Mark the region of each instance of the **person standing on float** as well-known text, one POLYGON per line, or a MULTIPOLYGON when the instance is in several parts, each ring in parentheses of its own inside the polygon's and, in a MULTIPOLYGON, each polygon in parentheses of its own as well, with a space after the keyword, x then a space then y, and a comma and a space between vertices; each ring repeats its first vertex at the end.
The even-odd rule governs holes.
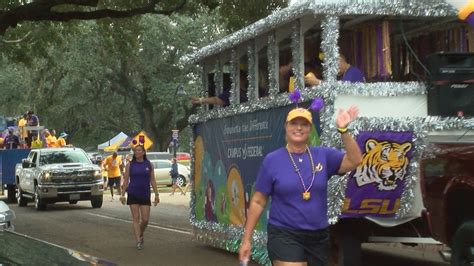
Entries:
POLYGON ((288 265, 297 266, 327 265, 329 250, 329 226, 327 214, 327 190, 328 180, 331 176, 348 172, 354 169, 360 164, 362 157, 360 149, 348 130, 348 125, 358 117, 358 108, 353 106, 346 110, 340 109, 336 116, 336 124, 345 149, 345 153, 337 149, 325 147, 309 147, 308 143, 312 124, 312 113, 305 108, 295 108, 289 112, 284 126, 286 133, 287 145, 268 154, 263 161, 256 180, 256 191, 252 197, 250 204, 239 254, 239 259, 244 262, 249 260, 251 253, 251 241, 253 231, 267 203, 268 197, 272 198, 270 213, 267 228, 268 241, 267 246, 269 257, 273 265, 280 266, 288 265))

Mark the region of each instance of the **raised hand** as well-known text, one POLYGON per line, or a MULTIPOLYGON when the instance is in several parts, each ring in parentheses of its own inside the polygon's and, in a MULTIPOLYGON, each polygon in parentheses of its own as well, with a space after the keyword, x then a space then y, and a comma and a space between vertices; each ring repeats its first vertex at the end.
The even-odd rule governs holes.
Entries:
POLYGON ((359 113, 359 110, 357 106, 353 105, 346 110, 342 109, 339 109, 336 118, 336 126, 339 128, 346 128, 349 124, 350 123, 356 119, 359 113))

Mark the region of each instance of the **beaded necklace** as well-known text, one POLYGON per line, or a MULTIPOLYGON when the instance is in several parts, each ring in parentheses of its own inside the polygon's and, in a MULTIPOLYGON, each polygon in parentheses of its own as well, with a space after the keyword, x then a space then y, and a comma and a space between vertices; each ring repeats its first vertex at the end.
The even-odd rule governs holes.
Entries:
POLYGON ((315 177, 315 173, 317 172, 316 168, 314 164, 313 158, 308 146, 305 147, 305 151, 303 152, 308 152, 311 164, 312 174, 312 179, 310 184, 309 187, 306 187, 299 168, 298 168, 290 151, 289 150, 288 146, 287 144, 286 148, 294 168, 299 177, 304 190, 302 194, 303 199, 305 200, 309 200, 311 196, 310 191, 313 185, 315 177))

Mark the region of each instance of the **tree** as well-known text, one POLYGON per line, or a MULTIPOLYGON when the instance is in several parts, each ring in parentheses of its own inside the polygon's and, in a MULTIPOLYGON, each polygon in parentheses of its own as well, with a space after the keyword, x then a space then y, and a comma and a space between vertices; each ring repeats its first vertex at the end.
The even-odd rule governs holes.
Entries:
POLYGON ((0 35, 4 35, 5 31, 10 27, 16 27, 19 23, 27 21, 59 21, 66 22, 72 20, 96 20, 102 18, 122 18, 145 14, 156 14, 169 15, 183 7, 186 2, 185 0, 179 1, 177 5, 171 6, 168 1, 155 0, 143 1, 122 1, 106 0, 102 1, 96 0, 51 0, 25 1, 18 0, 16 1, 8 1, 0 6, 3 10, 0 14, 0 35))
MULTIPOLYGON (((151 14, 118 19, 108 18, 97 20, 76 20, 65 23, 46 21, 40 23, 36 21, 23 22, 15 28, 9 28, 0 41, 1 58, 0 89, 0 113, 18 115, 29 109, 34 109, 39 114, 43 125, 61 131, 67 131, 75 144, 83 147, 93 146, 121 131, 132 134, 144 129, 156 143, 156 149, 163 150, 167 148, 171 138, 173 108, 177 107, 178 129, 181 130, 187 126, 187 118, 192 111, 189 98, 175 99, 174 92, 178 84, 183 83, 189 95, 196 95, 201 89, 199 70, 193 65, 180 65, 178 58, 228 33, 222 25, 221 2, 212 0, 188 0, 186 5, 180 12, 170 16, 163 16, 151 14)), ((104 1, 99 1, 98 8, 112 7, 122 10, 150 1, 104 1)), ((11 0, 0 4, 0 9, 9 10, 22 5, 24 1, 11 0)), ((78 5, 57 7, 63 12, 78 9, 78 5)), ((162 8, 174 7, 177 1, 160 2, 162 8)), ((95 10, 91 7, 82 6, 85 11, 95 10)))
MULTIPOLYGON (((136 38, 138 47, 127 56, 118 58, 119 62, 111 66, 114 70, 107 74, 107 79, 111 81, 111 90, 115 93, 123 96, 131 101, 130 106, 134 108, 141 127, 152 136, 157 145, 157 149, 162 150, 166 149, 171 139, 171 130, 175 126, 172 124, 174 112, 178 115, 177 129, 182 130, 187 126, 187 119, 192 111, 189 98, 181 99, 175 99, 175 89, 180 83, 184 83, 188 93, 197 94, 200 78, 192 78, 195 80, 185 80, 185 73, 199 73, 195 66, 184 66, 179 63, 179 58, 189 52, 194 47, 203 45, 216 38, 216 33, 222 32, 215 16, 209 16, 209 14, 203 14, 192 19, 186 16, 159 17, 151 16, 143 16, 139 23, 136 38)), ((119 31, 126 30, 132 24, 128 23, 119 31)), ((116 46, 122 53, 126 48, 116 46)), ((117 33, 117 27, 113 31, 117 33)))
POLYGON ((260 0, 246 0, 244 5, 241 0, 219 0, 218 8, 220 15, 227 27, 230 31, 234 31, 238 30, 263 18, 271 14, 275 10, 286 7, 288 6, 287 0, 268 0, 264 1, 260 0))
MULTIPOLYGON (((89 146, 122 131, 132 134, 144 129, 154 141, 158 150, 165 150, 169 144, 171 136, 173 109, 177 109, 178 129, 183 130, 187 125, 187 119, 192 110, 188 97, 174 101, 175 88, 182 82, 190 95, 197 94, 200 87, 199 72, 195 65, 184 66, 179 63, 179 58, 193 49, 204 45, 225 33, 219 25, 217 16, 205 12, 192 17, 176 15, 170 17, 149 15, 119 20, 105 19, 97 22, 87 21, 63 25, 55 24, 50 27, 62 32, 59 42, 49 43, 43 54, 31 61, 28 68, 35 69, 28 80, 31 85, 16 101, 26 103, 14 110, 19 114, 30 108, 36 109, 45 126, 62 131, 67 131, 75 143, 89 146)), ((12 86, 6 86, 0 90, 13 95, 12 86)), ((5 65, 4 70, 14 66, 13 62, 9 66, 5 65)))

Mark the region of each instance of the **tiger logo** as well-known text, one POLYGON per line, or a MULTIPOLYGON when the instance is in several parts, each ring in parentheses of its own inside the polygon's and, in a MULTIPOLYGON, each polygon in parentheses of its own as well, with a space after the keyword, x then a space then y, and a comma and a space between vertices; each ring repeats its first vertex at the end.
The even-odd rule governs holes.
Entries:
POLYGON ((380 142, 374 139, 368 139, 365 144, 365 152, 363 156, 362 162, 356 170, 354 176, 359 187, 369 184, 376 183, 379 190, 384 191, 390 191, 397 188, 396 180, 403 180, 406 174, 407 168, 409 164, 409 158, 406 156, 412 147, 412 143, 408 142, 401 144, 393 142, 384 141, 380 142))

